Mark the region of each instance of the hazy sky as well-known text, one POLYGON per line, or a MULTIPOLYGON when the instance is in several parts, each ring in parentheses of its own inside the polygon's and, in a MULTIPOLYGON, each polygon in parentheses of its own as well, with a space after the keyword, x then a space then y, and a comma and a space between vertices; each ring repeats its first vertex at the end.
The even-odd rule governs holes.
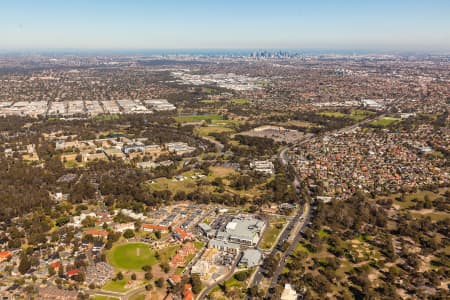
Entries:
POLYGON ((54 0, 0 0, 0 49, 48 48, 127 49, 200 48, 307 48, 413 50, 450 50, 450 0, 296 0, 290 1, 214 0, 54 0))

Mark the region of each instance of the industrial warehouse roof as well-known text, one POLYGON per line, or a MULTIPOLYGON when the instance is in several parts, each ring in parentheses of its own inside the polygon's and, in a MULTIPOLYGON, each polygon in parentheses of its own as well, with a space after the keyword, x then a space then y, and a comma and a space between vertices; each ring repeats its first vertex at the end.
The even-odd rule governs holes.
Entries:
POLYGON ((238 219, 236 218, 226 225, 226 233, 234 237, 238 237, 241 239, 247 239, 252 240, 255 235, 260 233, 264 227, 265 223, 262 221, 254 218, 248 219, 238 219))

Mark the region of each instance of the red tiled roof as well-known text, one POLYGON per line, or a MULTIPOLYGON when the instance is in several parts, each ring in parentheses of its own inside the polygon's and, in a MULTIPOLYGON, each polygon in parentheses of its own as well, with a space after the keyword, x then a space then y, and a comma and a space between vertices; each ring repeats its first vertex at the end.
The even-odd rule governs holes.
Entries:
POLYGON ((171 261, 171 265, 174 266, 180 266, 185 264, 185 260, 183 256, 178 253, 172 257, 171 261))
POLYGON ((171 280, 176 283, 181 281, 182 277, 180 276, 182 275, 174 274, 169 278, 173 279, 171 280))
POLYGON ((12 257, 12 253, 9 251, 0 251, 0 260, 5 260, 9 258, 11 255, 12 257))
POLYGON ((55 261, 57 262, 53 262, 50 266, 54 269, 59 269, 61 265, 59 261, 55 261))
POLYGON ((104 230, 93 229, 89 229, 84 233, 89 234, 93 236, 101 236, 106 237, 108 236, 108 232, 104 230))
POLYGON ((69 277, 75 276, 79 274, 79 270, 77 269, 74 269, 67 271, 66 275, 69 277))
POLYGON ((183 300, 194 300, 194 295, 192 291, 192 286, 189 284, 185 284, 183 294, 183 300))
POLYGON ((157 225, 151 224, 144 224, 143 223, 142 228, 147 229, 163 231, 168 231, 168 227, 164 226, 157 225))
POLYGON ((186 239, 189 235, 190 237, 190 233, 187 232, 180 228, 176 228, 175 227, 174 232, 177 233, 182 240, 186 239))

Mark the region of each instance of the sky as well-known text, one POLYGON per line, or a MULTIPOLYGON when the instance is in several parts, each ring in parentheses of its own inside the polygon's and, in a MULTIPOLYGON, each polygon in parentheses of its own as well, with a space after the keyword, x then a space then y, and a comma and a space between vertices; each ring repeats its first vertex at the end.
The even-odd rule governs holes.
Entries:
POLYGON ((0 50, 17 49, 213 49, 367 49, 392 50, 450 50, 450 0, 296 0, 290 1, 216 0, 0 0, 0 50))

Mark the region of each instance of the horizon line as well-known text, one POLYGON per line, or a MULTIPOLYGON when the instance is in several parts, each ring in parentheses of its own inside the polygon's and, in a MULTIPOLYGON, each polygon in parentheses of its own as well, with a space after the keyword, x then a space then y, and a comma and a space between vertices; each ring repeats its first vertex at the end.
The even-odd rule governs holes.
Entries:
MULTIPOLYGON (((301 54, 297 52, 306 52, 310 51, 315 52, 322 52, 332 54, 332 52, 363 52, 367 54, 371 53, 376 54, 393 54, 406 53, 429 54, 450 54, 450 49, 425 49, 403 48, 378 48, 350 47, 346 48, 340 47, 261 47, 188 47, 173 48, 171 47, 165 48, 109 48, 105 47, 91 48, 63 47, 25 47, 23 48, 0 48, 0 54, 9 53, 15 53, 32 52, 36 53, 59 52, 64 52, 68 53, 73 52, 114 52, 118 53, 129 52, 181 52, 186 51, 190 52, 201 51, 201 52, 214 51, 240 52, 247 51, 273 51, 296 52, 296 54, 301 54)), ((162 55, 166 53, 158 53, 162 55)))

